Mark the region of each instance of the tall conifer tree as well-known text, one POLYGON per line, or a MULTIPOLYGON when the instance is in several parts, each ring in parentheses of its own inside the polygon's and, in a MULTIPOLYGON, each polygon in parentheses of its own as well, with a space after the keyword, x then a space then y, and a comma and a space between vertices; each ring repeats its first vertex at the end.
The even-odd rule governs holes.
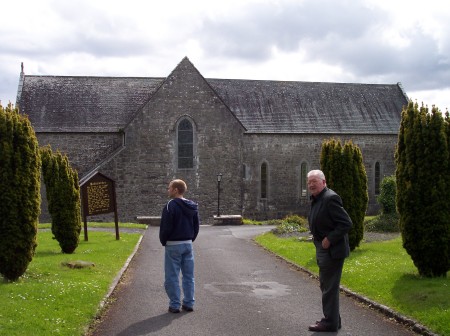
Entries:
POLYGON ((36 136, 27 117, 20 114, 18 109, 9 104, 5 110, 0 104, 0 272, 6 279, 15 280, 24 274, 35 253, 38 217, 40 213, 40 170, 41 164, 36 136))
POLYGON ((352 163, 351 166, 353 176, 352 179, 353 184, 352 187, 353 191, 352 196, 353 210, 352 216, 353 228, 350 232, 349 238, 350 242, 350 247, 354 246, 353 249, 357 247, 363 239, 364 233, 364 220, 367 209, 369 197, 368 196, 368 187, 367 176, 362 157, 362 153, 359 147, 350 142, 349 141, 346 145, 349 153, 348 156, 352 163))
POLYGON ((320 162, 321 168, 325 175, 327 180, 327 186, 339 194, 342 199, 344 207, 352 220, 353 226, 349 233, 349 237, 350 249, 353 250, 358 246, 363 237, 363 226, 364 218, 368 203, 367 178, 364 166, 362 160, 362 155, 360 149, 350 141, 345 143, 343 148, 339 140, 331 139, 323 143, 320 162))
POLYGON ((77 172, 71 168, 67 156, 63 155, 59 152, 53 153, 50 146, 41 147, 44 182, 45 180, 49 212, 52 218, 52 225, 51 229, 62 250, 63 253, 73 253, 79 244, 79 237, 81 229, 80 200, 78 177, 77 172))
POLYGON ((441 113, 434 106, 431 112, 424 105, 419 109, 418 104, 410 102, 406 110, 402 111, 402 120, 398 140, 398 144, 396 153, 397 207, 400 217, 399 222, 402 234, 403 246, 411 257, 420 275, 429 277, 440 276, 445 276, 450 267, 450 177, 448 173, 449 161, 449 152, 446 125, 441 113))

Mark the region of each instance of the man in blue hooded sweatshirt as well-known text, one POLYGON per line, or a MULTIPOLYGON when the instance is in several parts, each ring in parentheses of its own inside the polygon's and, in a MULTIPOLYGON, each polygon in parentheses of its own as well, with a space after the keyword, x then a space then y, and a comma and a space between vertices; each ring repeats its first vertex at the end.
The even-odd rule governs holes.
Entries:
POLYGON ((194 202, 183 197, 187 189, 186 183, 182 180, 176 179, 171 181, 168 187, 168 194, 171 199, 163 209, 162 213, 159 236, 161 244, 165 247, 165 280, 164 284, 166 292, 169 298, 169 312, 174 313, 180 313, 180 305, 183 310, 190 312, 193 311, 195 286, 194 275, 194 255, 192 242, 196 239, 199 231, 199 226, 198 205, 194 202), (180 270, 182 275, 183 301, 181 304, 179 278, 180 270))

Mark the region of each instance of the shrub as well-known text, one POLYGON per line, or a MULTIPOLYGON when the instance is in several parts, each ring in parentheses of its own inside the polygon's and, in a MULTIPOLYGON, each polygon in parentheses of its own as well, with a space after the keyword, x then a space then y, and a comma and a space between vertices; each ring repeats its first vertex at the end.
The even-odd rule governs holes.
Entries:
POLYGON ((365 227, 365 231, 370 232, 400 232, 399 225, 399 217, 397 213, 391 213, 389 214, 381 214, 370 219, 365 221, 364 225, 365 227))
POLYGON ((246 225, 262 225, 263 223, 262 221, 258 221, 251 219, 243 218, 243 224, 246 225))
MULTIPOLYGON (((275 234, 279 235, 283 234, 287 234, 299 232, 304 232, 308 231, 307 227, 308 223, 306 219, 306 218, 296 215, 290 215, 281 220, 281 222, 271 231, 275 234)), ((280 222, 280 220, 277 221, 280 222)))
POLYGON ((321 152, 320 162, 321 168, 325 175, 328 187, 336 192, 341 197, 344 207, 352 221, 353 225, 348 234, 349 240, 350 250, 354 250, 360 243, 363 237, 364 229, 364 218, 368 203, 368 189, 366 172, 363 163, 361 150, 350 141, 346 142, 343 147, 339 141, 333 139, 323 142, 321 152))
POLYGON ((264 220, 263 224, 268 225, 280 225, 284 222, 280 219, 270 219, 265 221, 264 220))
POLYGON ((285 222, 289 223, 296 224, 305 228, 308 228, 308 220, 304 217, 297 215, 288 215, 282 220, 285 222))
POLYGON ((40 170, 41 164, 36 136, 27 117, 20 115, 18 109, 9 104, 5 110, 0 104, 0 272, 6 279, 17 280, 26 270, 34 255, 36 245, 37 225, 40 212, 40 170))
POLYGON ((382 179, 380 194, 377 198, 377 202, 380 204, 382 213, 385 214, 391 214, 396 213, 396 181, 395 176, 388 176, 382 179))
POLYGON ((51 229, 62 250, 63 253, 73 253, 78 246, 81 227, 81 221, 80 208, 81 210, 79 188, 77 172, 70 167, 67 157, 59 152, 53 153, 50 146, 41 148, 43 174, 46 188, 49 212, 52 218, 52 224, 51 229))
POLYGON ((423 106, 419 109, 418 104, 411 102, 402 112, 402 118, 399 132, 397 149, 395 156, 397 167, 396 171, 397 191, 396 197, 397 207, 400 217, 400 225, 404 247, 422 276, 430 277, 445 276, 450 267, 450 176, 448 169, 450 162, 447 134, 449 125, 448 115, 445 119, 434 105, 430 114, 428 108, 423 106))

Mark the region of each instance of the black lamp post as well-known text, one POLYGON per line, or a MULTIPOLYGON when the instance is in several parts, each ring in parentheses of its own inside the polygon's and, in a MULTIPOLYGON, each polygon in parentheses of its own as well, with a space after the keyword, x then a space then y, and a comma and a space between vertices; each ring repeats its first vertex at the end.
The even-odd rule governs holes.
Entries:
POLYGON ((219 173, 217 175, 218 190, 218 194, 217 209, 217 217, 220 217, 220 184, 222 177, 222 175, 223 174, 219 173))

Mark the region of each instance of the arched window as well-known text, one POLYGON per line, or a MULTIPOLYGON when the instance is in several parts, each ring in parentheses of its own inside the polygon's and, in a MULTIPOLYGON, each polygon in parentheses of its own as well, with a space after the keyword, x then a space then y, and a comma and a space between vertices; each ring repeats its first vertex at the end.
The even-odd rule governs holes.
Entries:
POLYGON ((191 122, 187 119, 182 119, 178 125, 177 131, 178 147, 178 169, 192 169, 194 166, 194 154, 193 131, 193 127, 191 122))
POLYGON ((374 186, 374 191, 375 195, 379 195, 380 194, 381 176, 381 171, 380 164, 381 163, 377 162, 375 163, 375 167, 374 186))
POLYGON ((302 164, 301 162, 300 173, 300 196, 302 197, 306 197, 307 195, 307 165, 304 161, 302 164))
POLYGON ((262 199, 266 199, 267 197, 268 176, 268 170, 267 163, 265 162, 261 164, 261 170, 260 174, 261 178, 260 181, 261 183, 260 188, 261 192, 260 197, 262 199))

